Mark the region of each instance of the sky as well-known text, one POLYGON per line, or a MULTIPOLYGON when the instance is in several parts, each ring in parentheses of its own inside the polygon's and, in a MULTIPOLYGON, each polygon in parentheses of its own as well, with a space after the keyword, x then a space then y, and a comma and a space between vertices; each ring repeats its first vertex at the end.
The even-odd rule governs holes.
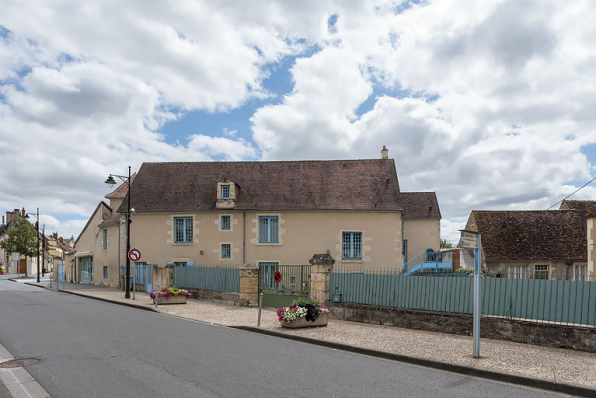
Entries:
MULTIPOLYGON (((155 2, 95 0, 78 1, 0 0, 0 212, 25 207, 28 213, 40 208, 42 226, 65 237, 78 236, 97 204, 109 190, 104 182, 109 173, 125 175, 130 164, 135 172, 146 161, 354 159, 378 158, 384 144, 396 165, 402 191, 435 191, 442 211, 441 237, 455 243, 472 209, 547 209, 596 176, 596 17, 596 9, 590 1, 502 0, 380 1, 200 1, 176 0, 155 2)), ((573 199, 596 199, 596 181, 574 195, 573 199)))

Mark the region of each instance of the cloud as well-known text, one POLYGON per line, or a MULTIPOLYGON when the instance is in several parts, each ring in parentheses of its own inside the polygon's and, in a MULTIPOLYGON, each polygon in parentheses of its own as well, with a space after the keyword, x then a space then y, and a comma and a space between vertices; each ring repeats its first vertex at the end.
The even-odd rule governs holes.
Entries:
MULTIPOLYGON (((596 11, 588 0, 573 2, 443 0, 423 2, 388 1, 358 2, 202 2, 168 1, 147 6, 144 2, 93 1, 52 4, 41 1, 4 3, 0 31, 0 146, 5 167, 0 168, 0 208, 39 207, 59 220, 73 218, 72 226, 62 221, 58 227, 75 229, 107 191, 102 184, 108 173, 124 174, 129 164, 136 170, 145 161, 376 158, 385 143, 396 163, 403 191, 437 191, 446 230, 466 218, 472 208, 545 208, 577 189, 577 181, 586 181, 596 166, 581 150, 596 142, 596 71, 596 11), (167 122, 184 118, 187 111, 225 112, 255 103, 263 103, 250 118, 252 141, 234 124, 213 136, 194 134, 170 146, 158 130, 167 122), (279 93, 263 89, 263 83, 272 69, 295 57, 290 70, 293 91, 279 93)), ((594 198, 594 187, 586 187, 576 197, 594 198)))

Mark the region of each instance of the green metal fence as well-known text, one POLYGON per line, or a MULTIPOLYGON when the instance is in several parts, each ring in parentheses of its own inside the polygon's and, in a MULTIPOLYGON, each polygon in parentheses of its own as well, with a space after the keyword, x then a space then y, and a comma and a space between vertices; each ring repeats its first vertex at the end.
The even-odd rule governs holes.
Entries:
POLYGON ((282 307, 290 305, 293 300, 306 296, 310 293, 310 265, 281 265, 269 262, 259 264, 259 292, 263 294, 263 306, 268 307, 282 307), (279 272, 280 282, 276 282, 275 276, 279 272))
POLYGON ((173 275, 174 285, 185 288, 201 288, 222 291, 239 292, 240 285, 239 268, 233 268, 197 267, 173 267, 173 275))
MULTIPOLYGON (((430 276, 400 276, 393 270, 376 269, 359 272, 349 268, 335 268, 331 275, 330 286, 330 299, 334 301, 348 302, 380 306, 456 313, 473 314, 473 278, 451 274, 441 274, 430 276)), ((596 326, 596 282, 589 278, 582 280, 539 280, 528 274, 529 279, 501 278, 487 277, 481 279, 481 287, 482 315, 498 316, 543 322, 596 326)))

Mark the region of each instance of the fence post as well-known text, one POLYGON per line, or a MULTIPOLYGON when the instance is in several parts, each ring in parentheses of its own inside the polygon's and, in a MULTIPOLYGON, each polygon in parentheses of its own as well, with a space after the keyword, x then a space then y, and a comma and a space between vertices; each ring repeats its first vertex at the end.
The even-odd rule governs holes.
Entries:
POLYGON ((261 320, 261 316, 263 297, 263 293, 260 293, 259 297, 258 314, 257 327, 260 327, 261 320))
POLYGON ((239 267, 240 281, 240 298, 248 301, 249 305, 258 303, 258 276, 259 266, 255 264, 245 264, 239 267))
POLYGON ((330 294, 330 275, 335 261, 329 253, 324 254, 314 254, 312 258, 309 261, 311 265, 311 290, 310 294, 311 298, 319 302, 321 305, 325 305, 325 302, 329 300, 330 294))

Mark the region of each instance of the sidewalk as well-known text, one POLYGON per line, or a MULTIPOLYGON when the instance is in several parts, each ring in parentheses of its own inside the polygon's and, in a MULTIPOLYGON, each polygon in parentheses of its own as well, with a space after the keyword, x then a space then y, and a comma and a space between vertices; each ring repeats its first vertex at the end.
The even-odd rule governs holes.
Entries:
MULTIPOLYGON (((327 328, 289 329, 280 327, 275 310, 271 309, 263 309, 260 330, 307 338, 389 353, 500 373, 507 375, 519 376, 593 389, 596 397, 596 355, 591 353, 486 339, 481 339, 481 359, 472 358, 472 337, 430 332, 392 327, 334 320, 330 320, 327 328)), ((257 308, 239 307, 189 299, 186 305, 158 306, 158 312, 174 316, 227 326, 242 327, 256 327, 258 312, 257 308)), ((124 292, 116 289, 96 287, 83 289, 72 289, 68 283, 65 292, 156 311, 152 301, 146 293, 136 293, 136 299, 124 299, 124 292)))

